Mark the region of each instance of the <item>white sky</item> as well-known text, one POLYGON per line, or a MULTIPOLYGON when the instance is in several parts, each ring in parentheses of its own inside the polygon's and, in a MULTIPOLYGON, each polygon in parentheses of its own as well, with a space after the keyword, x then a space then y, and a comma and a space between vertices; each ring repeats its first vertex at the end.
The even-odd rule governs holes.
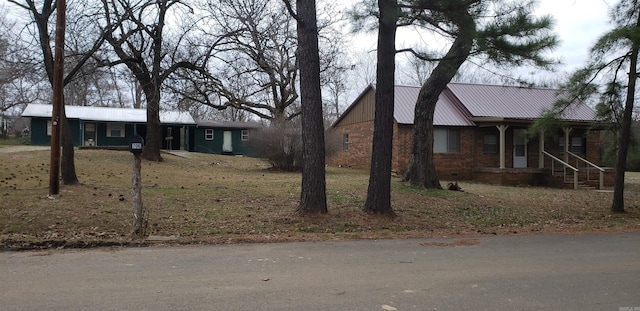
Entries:
POLYGON ((555 31, 560 40, 560 45, 550 55, 559 58, 565 64, 561 67, 566 71, 570 71, 582 65, 586 62, 590 48, 598 37, 610 29, 608 12, 610 7, 618 1, 610 0, 540 0, 537 11, 541 14, 551 14, 554 18, 556 23, 555 27, 555 31))

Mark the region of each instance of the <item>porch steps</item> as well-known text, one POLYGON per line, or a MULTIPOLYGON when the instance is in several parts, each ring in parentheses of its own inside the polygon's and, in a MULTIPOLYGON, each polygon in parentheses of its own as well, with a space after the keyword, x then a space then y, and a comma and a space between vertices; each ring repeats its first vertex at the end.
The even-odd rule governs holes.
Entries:
MULTIPOLYGON (((587 173, 582 171, 578 173, 578 190, 598 190, 599 180, 593 180, 593 176, 590 176, 591 180, 587 180, 587 173)), ((568 189, 573 189, 574 187, 573 174, 567 174, 563 181, 563 176, 562 172, 557 172, 553 175, 559 180, 563 182, 563 187, 561 188, 568 189)))

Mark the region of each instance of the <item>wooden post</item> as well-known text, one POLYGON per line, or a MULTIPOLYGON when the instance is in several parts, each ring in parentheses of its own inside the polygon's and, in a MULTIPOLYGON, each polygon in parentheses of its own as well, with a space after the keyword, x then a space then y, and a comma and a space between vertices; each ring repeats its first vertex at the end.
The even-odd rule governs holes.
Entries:
POLYGON ((134 157, 132 179, 132 201, 133 221, 131 237, 140 239, 144 237, 146 233, 145 218, 141 190, 142 186, 141 177, 141 157, 144 141, 142 137, 134 133, 129 139, 129 150, 133 153, 134 157))
POLYGON ((58 0, 56 6, 57 15, 56 24, 53 78, 52 93, 52 101, 51 140, 50 162, 49 195, 50 198, 55 198, 59 195, 60 155, 60 118, 62 106, 64 103, 63 86, 64 72, 64 47, 65 35, 66 13, 66 0, 58 0))
POLYGON ((133 228, 131 234, 132 238, 140 238, 144 237, 145 233, 144 222, 144 213, 142 200, 141 185, 141 153, 133 153, 134 157, 132 179, 132 199, 133 221, 133 228))
POLYGON ((539 134, 539 169, 543 169, 544 167, 544 157, 545 139, 544 130, 541 130, 539 134))

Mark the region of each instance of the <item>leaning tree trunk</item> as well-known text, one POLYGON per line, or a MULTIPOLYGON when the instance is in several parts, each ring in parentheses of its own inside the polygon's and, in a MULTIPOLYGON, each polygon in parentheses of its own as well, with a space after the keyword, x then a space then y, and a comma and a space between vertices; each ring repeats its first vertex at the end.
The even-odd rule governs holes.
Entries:
MULTIPOLYGON (((634 104, 636 81, 638 79, 637 64, 639 49, 639 42, 634 42, 630 55, 630 67, 628 77, 628 83, 623 120, 622 128, 618 143, 618 147, 617 160, 615 168, 615 178, 614 195, 611 210, 614 212, 625 212, 624 205, 624 188, 626 164, 629 146, 631 139, 631 129, 634 104)), ((640 27, 640 17, 636 26, 640 27)))
POLYGON ((321 90, 320 85, 320 67, 315 0, 297 0, 298 19, 297 24, 298 46, 297 56, 300 63, 305 65, 300 68, 300 81, 302 116, 303 161, 302 166, 302 185, 300 201, 296 211, 300 214, 310 214, 327 213, 325 167, 325 154, 324 133, 321 90))
POLYGON ((159 162, 163 160, 160 153, 162 145, 162 129, 159 115, 160 113, 160 92, 159 88, 149 87, 153 89, 145 91, 145 93, 147 100, 147 106, 146 110, 147 114, 147 122, 146 135, 143 149, 142 158, 146 160, 159 162))
POLYGON ((394 98, 395 68, 395 40, 399 11, 397 0, 379 0, 378 5, 380 14, 379 21, 377 52, 377 83, 375 95, 375 108, 373 142, 370 176, 366 201, 363 210, 368 213, 394 215, 391 203, 391 180, 394 98))
POLYGON ((436 104, 441 93, 452 79, 466 59, 472 47, 476 31, 474 20, 468 12, 464 11, 452 18, 459 27, 459 33, 446 55, 440 61, 427 80, 422 86, 415 107, 414 128, 412 150, 407 170, 403 176, 403 180, 426 188, 442 189, 436 173, 433 149, 433 123, 436 104))
POLYGON ((61 171, 62 183, 65 185, 75 185, 80 184, 76 173, 74 155, 75 151, 71 131, 66 117, 65 106, 63 102, 60 113, 61 127, 61 143, 62 147, 61 162, 61 171))

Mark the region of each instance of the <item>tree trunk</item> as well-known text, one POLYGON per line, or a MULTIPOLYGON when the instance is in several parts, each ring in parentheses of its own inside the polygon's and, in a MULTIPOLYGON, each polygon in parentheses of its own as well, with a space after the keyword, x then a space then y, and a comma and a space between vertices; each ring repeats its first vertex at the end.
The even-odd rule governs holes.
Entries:
POLYGON ((455 75, 468 56, 473 44, 476 31, 474 19, 465 9, 463 12, 452 13, 452 19, 459 27, 459 33, 444 58, 440 61, 427 80, 422 86, 415 106, 412 151, 407 169, 402 180, 427 188, 442 189, 435 168, 433 148, 433 125, 435 108, 440 94, 455 75))
POLYGON ((320 84, 320 65, 315 0, 296 0, 298 14, 297 24, 298 46, 297 56, 300 64, 304 64, 300 69, 300 83, 302 118, 303 161, 302 168, 302 184, 300 200, 296 212, 300 214, 310 214, 327 213, 325 169, 325 149, 321 91, 320 84))
MULTIPOLYGON (((627 93, 625 103, 625 109, 623 115, 623 122, 618 144, 617 162, 615 168, 615 176, 614 195, 611 210, 613 212, 625 212, 624 205, 624 188, 626 165, 629 146, 631 139, 631 135, 632 117, 634 105, 636 82, 638 78, 637 65, 639 50, 639 43, 634 41, 630 55, 630 67, 628 77, 628 82, 627 93)), ((640 16, 636 26, 640 27, 640 16)))
POLYGON ((379 12, 379 23, 377 51, 377 82, 375 96, 375 108, 373 142, 370 176, 366 201, 363 210, 368 213, 394 215, 391 203, 391 173, 393 126, 394 98, 395 70, 395 42, 397 23, 399 16, 399 8, 396 0, 378 0, 379 12))
POLYGON ((160 151, 162 146, 162 129, 159 115, 160 111, 160 92, 159 88, 150 87, 154 89, 144 92, 147 99, 147 106, 146 110, 147 114, 147 125, 145 143, 143 149, 142 158, 146 160, 160 162, 162 159, 160 151))
POLYGON ((61 142, 62 146, 61 163, 61 171, 62 183, 65 185, 76 185, 80 183, 76 174, 74 155, 75 151, 71 132, 66 116, 65 107, 64 102, 61 106, 60 116, 61 124, 61 142))

